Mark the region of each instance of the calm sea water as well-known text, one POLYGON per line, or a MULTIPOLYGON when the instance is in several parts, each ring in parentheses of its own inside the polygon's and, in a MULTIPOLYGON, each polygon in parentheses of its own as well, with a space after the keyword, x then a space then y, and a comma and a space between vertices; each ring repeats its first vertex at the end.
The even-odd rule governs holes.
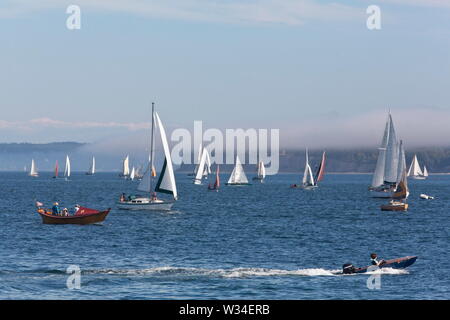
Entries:
POLYGON ((92 177, 74 173, 70 181, 51 179, 51 173, 44 173, 38 178, 31 178, 22 173, 0 173, 0 298, 5 299, 450 299, 449 254, 450 176, 431 176, 427 181, 410 181, 410 210, 405 213, 381 212, 378 207, 386 201, 369 198, 367 188, 371 177, 367 175, 327 175, 319 189, 312 191, 290 189, 289 185, 301 179, 296 175, 280 175, 267 178, 265 183, 242 187, 223 186, 220 192, 208 192, 205 185, 196 187, 184 173, 176 175, 180 198, 170 213, 129 212, 116 209, 115 202, 121 192, 133 193, 138 183, 122 180, 114 173, 100 173, 92 177), (70 225, 44 225, 34 209, 34 198, 49 205, 57 199, 65 206, 81 205, 100 209, 113 207, 103 225, 78 226, 70 225), (418 261, 406 270, 385 270, 381 275, 381 290, 369 290, 366 285, 368 275, 336 275, 343 263, 348 262, 361 266, 369 264, 369 254, 374 251, 385 259, 418 254, 418 261), (68 265, 78 265, 81 269, 81 290, 69 290, 66 286, 68 265), (436 196, 434 201, 419 200, 420 192, 436 196))

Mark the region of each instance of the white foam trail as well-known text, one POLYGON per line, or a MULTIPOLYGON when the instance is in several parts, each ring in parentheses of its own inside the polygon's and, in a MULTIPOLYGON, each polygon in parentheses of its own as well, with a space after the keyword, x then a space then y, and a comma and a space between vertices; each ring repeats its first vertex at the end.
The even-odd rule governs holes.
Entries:
POLYGON ((391 268, 385 267, 387 268, 381 268, 377 270, 367 272, 364 274, 390 274, 394 275, 399 274, 409 274, 409 272, 405 269, 397 269, 391 268))
POLYGON ((155 275, 168 276, 172 275, 179 276, 208 276, 230 278, 259 277, 282 276, 335 276, 342 272, 339 270, 328 270, 319 268, 315 268, 291 270, 272 269, 264 268, 244 268, 222 269, 187 268, 166 266, 144 269, 135 269, 125 270, 111 269, 89 270, 84 271, 85 274, 104 274, 127 275, 133 275, 137 276, 144 275, 155 275))

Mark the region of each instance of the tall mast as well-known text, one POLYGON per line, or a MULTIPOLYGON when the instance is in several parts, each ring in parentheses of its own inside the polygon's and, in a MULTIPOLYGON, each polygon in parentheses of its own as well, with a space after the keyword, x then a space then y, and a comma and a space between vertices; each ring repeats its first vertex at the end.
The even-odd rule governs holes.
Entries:
MULTIPOLYGON (((152 118, 151 135, 151 139, 150 158, 150 166, 149 171, 153 170, 154 158, 154 102, 152 102, 152 118)), ((150 196, 152 193, 152 174, 149 175, 150 182, 150 186, 149 191, 150 189, 150 196)))

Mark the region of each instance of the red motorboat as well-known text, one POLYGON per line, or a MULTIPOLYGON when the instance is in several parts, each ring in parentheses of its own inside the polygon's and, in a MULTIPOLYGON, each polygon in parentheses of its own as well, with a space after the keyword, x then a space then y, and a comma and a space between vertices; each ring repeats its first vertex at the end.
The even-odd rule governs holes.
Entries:
POLYGON ((82 225, 99 223, 104 221, 106 217, 109 213, 111 209, 111 207, 105 211, 100 211, 84 207, 79 207, 78 211, 75 214, 66 216, 57 215, 53 214, 51 210, 46 209, 42 208, 38 208, 38 212, 41 217, 44 224, 77 224, 82 225))

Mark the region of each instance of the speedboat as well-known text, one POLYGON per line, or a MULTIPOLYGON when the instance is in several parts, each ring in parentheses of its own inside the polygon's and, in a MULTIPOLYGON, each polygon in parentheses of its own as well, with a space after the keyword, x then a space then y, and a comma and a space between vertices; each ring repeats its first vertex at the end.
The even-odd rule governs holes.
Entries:
MULTIPOLYGON (((418 256, 407 256, 400 258, 392 259, 383 261, 378 267, 380 268, 385 268, 402 269, 406 268, 410 266, 417 260, 418 256)), ((347 263, 343 265, 343 274, 365 273, 369 271, 373 271, 373 266, 368 266, 360 268, 355 268, 351 263, 347 263)))

